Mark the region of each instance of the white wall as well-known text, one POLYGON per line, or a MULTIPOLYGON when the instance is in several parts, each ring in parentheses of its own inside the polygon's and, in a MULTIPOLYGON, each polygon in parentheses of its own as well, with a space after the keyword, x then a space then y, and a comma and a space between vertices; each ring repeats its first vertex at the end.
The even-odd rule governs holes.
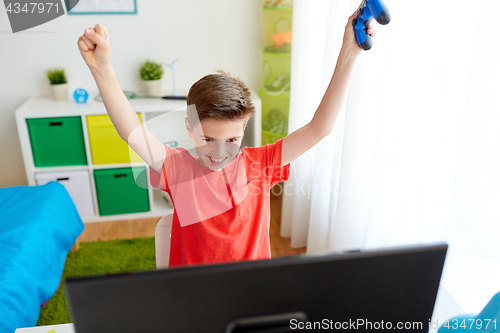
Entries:
MULTIPOLYGON (((137 0, 138 15, 65 15, 42 25, 23 32, 12 34, 5 7, 0 8, 0 187, 27 184, 13 112, 30 96, 50 95, 50 88, 44 72, 49 68, 62 66, 66 68, 70 92, 79 87, 84 87, 90 92, 97 92, 97 87, 78 50, 77 41, 85 29, 98 23, 103 25, 109 30, 112 50, 111 62, 123 90, 142 92, 144 88, 138 77, 138 65, 147 58, 159 61, 169 62, 180 56, 176 73, 179 88, 186 91, 197 79, 218 69, 224 69, 237 75, 256 91, 260 87, 261 64, 261 51, 263 47, 263 20, 260 0, 137 0)), ((166 67, 162 85, 167 93, 172 89, 170 70, 166 67)))

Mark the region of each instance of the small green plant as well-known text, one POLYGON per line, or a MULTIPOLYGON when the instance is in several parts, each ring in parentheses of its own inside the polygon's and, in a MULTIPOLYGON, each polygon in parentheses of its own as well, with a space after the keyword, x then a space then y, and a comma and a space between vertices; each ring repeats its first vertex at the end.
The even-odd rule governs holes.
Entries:
POLYGON ((47 72, 46 73, 51 85, 62 84, 67 83, 65 72, 66 71, 62 68, 56 68, 52 70, 47 70, 47 72))
POLYGON ((162 78, 163 74, 163 69, 162 65, 153 61, 146 60, 146 62, 140 65, 140 76, 142 80, 148 80, 146 81, 155 80, 159 80, 162 78))

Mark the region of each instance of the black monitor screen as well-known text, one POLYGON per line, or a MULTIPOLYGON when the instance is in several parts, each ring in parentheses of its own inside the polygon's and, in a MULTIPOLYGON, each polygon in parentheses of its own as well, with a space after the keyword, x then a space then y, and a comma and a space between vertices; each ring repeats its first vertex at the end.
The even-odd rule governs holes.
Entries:
POLYGON ((345 253, 288 257, 276 259, 158 270, 114 276, 102 276, 67 279, 66 288, 76 333, 114 332, 129 333, 146 332, 278 332, 334 329, 358 331, 401 329, 413 332, 427 332, 433 310, 448 246, 444 243, 400 247, 345 253))

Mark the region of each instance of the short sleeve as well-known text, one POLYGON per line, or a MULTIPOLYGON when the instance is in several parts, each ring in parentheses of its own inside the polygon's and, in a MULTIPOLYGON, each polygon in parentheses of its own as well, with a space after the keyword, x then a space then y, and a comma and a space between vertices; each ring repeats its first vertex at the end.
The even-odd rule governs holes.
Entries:
POLYGON ((195 159, 188 150, 182 147, 171 148, 165 145, 166 152, 165 159, 162 168, 161 173, 159 173, 151 167, 149 167, 150 174, 149 179, 152 187, 169 192, 174 187, 178 184, 184 182, 189 181, 194 179, 193 166, 198 164, 195 159))
POLYGON ((247 171, 247 175, 250 180, 257 180, 262 181, 270 187, 274 186, 276 183, 288 180, 290 172, 290 164, 281 167, 282 149, 282 139, 277 141, 277 142, 258 147, 247 147, 243 148, 243 154, 247 171))
POLYGON ((289 179, 290 171, 290 164, 284 165, 286 166, 281 166, 282 154, 282 145, 283 139, 279 139, 276 143, 267 145, 268 149, 267 155, 269 159, 268 165, 272 167, 272 173, 270 181, 273 187, 276 183, 285 181, 289 179))
POLYGON ((172 149, 165 145, 166 153, 166 157, 162 167, 161 173, 158 173, 154 168, 149 167, 149 177, 150 183, 153 188, 156 188, 161 190, 168 191, 167 172, 167 166, 169 161, 172 162, 172 157, 171 159, 173 149, 172 149))
POLYGON ((153 168, 149 167, 150 181, 151 187, 159 189, 166 190, 166 178, 164 175, 164 168, 162 169, 162 173, 160 174, 155 170, 153 168))

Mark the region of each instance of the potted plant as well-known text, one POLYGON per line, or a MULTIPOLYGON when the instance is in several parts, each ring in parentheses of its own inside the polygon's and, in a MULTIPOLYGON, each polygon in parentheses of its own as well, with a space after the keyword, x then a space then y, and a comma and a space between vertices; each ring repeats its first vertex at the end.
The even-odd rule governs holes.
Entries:
POLYGON ((163 74, 163 69, 162 64, 153 61, 145 60, 147 61, 140 65, 140 78, 145 82, 146 86, 146 93, 148 96, 157 97, 161 95, 161 81, 163 74))
POLYGON ((55 68, 46 72, 48 78, 50 82, 52 93, 55 100, 68 100, 68 86, 64 68, 55 68))

